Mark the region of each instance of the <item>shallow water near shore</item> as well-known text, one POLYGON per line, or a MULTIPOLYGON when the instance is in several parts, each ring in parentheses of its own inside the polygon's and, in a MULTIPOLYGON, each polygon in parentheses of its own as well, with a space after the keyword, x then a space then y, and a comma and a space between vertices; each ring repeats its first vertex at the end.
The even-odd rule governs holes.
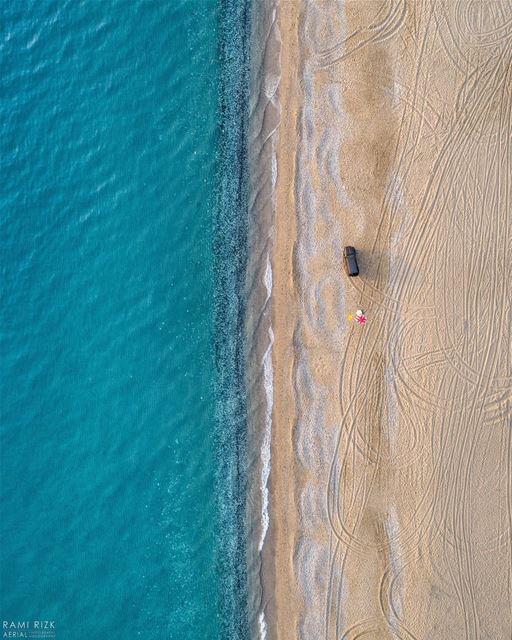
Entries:
MULTIPOLYGON (((223 70, 219 62, 219 37, 230 3, 125 1, 78 3, 16 2, 4 8, 0 43, 2 59, 2 160, 1 233, 3 306, 1 376, 1 573, 0 614, 4 620, 54 619, 57 639, 140 637, 192 639, 223 637, 232 624, 243 633, 244 597, 236 561, 239 511, 223 501, 238 494, 236 435, 243 426, 243 406, 237 420, 221 424, 216 400, 224 380, 216 381, 216 371, 230 352, 215 334, 214 292, 227 252, 216 262, 213 250, 222 251, 224 238, 215 240, 221 216, 217 215, 219 168, 219 93, 223 70), (228 476, 233 482, 233 494, 218 488, 228 476)), ((224 318, 239 311, 238 298, 233 309, 220 305, 216 312, 224 318)), ((239 114, 234 113, 232 141, 241 135, 239 114)), ((220 205, 231 207, 233 196, 228 194, 220 205)), ((234 28, 244 18, 234 12, 234 28)))

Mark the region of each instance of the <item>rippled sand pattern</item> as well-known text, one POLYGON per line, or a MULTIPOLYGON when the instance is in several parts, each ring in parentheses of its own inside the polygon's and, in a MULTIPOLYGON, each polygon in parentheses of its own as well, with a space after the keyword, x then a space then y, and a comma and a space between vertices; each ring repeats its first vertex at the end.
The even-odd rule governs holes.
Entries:
MULTIPOLYGON (((284 485, 290 481, 274 470, 274 518, 286 517, 289 526, 276 527, 277 597, 287 592, 296 605, 294 620, 288 604, 276 603, 274 637, 313 639, 511 639, 512 630, 511 231, 512 4, 507 1, 350 0, 345 2, 307 0, 294 5, 299 18, 282 27, 283 47, 297 45, 298 61, 288 94, 284 88, 282 114, 288 113, 298 147, 293 160, 278 154, 278 200, 296 212, 296 234, 287 239, 283 220, 277 227, 277 257, 286 276, 275 275, 275 368, 290 366, 290 375, 277 380, 274 449, 292 447, 296 519, 286 514, 284 485), (349 281, 342 272, 342 247, 349 243, 359 249, 361 277, 349 281), (348 322, 346 317, 362 307, 369 316, 366 327, 348 322), (285 314, 284 301, 294 298, 297 311, 285 314), (280 304, 280 287, 290 289, 280 304)), ((280 19, 286 23, 290 5, 283 2, 280 19)))

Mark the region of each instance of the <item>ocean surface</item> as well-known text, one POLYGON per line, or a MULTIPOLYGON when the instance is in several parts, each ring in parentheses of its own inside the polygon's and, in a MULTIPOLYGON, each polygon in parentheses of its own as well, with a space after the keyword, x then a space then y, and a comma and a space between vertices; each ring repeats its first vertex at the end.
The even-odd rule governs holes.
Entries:
POLYGON ((144 638, 192 640, 246 637, 243 521, 244 392, 241 386, 245 216, 243 157, 247 10, 244 2, 205 0, 6 0, 0 10, 0 97, 1 387, 0 618, 7 621, 52 620, 56 639, 144 638))

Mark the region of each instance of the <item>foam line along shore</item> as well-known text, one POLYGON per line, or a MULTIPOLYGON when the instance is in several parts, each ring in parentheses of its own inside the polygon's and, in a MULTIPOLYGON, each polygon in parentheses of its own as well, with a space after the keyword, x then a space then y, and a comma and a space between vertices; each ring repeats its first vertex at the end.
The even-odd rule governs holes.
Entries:
POLYGON ((248 461, 250 482, 248 487, 247 506, 248 538, 250 542, 248 553, 250 604, 249 610, 251 637, 264 639, 267 634, 267 608, 266 582, 271 574, 272 555, 271 551, 272 525, 270 513, 269 488, 272 460, 273 380, 273 348, 274 338, 272 324, 274 217, 275 213, 275 188, 277 177, 277 144, 280 119, 279 93, 280 73, 280 35, 278 25, 278 1, 260 2, 254 0, 252 4, 251 58, 250 73, 248 160, 249 176, 249 256, 247 279, 247 294, 248 308, 246 320, 247 352, 248 423, 249 455, 248 461))

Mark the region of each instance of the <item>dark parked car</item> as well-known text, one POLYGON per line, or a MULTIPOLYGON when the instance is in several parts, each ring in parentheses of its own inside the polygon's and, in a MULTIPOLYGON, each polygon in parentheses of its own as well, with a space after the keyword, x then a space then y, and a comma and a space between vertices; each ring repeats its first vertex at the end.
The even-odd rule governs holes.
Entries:
POLYGON ((348 276, 354 277, 359 275, 359 270, 357 261, 356 252, 355 248, 351 246, 346 246, 344 249, 344 265, 348 276))

